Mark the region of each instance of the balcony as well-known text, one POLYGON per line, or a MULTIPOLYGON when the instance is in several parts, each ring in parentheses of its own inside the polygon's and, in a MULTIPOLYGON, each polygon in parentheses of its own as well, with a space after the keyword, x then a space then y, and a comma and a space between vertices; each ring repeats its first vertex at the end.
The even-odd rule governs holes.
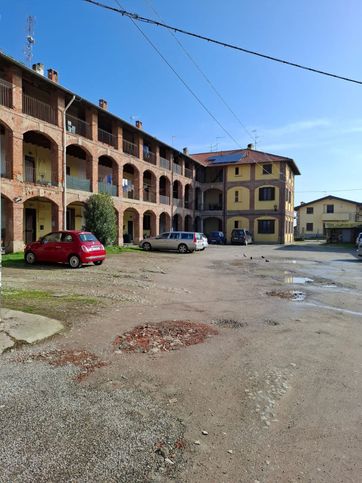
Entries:
POLYGON ((181 175, 182 173, 182 167, 179 165, 175 163, 173 165, 173 173, 181 175))
POLYGON ((90 180, 88 179, 67 175, 66 177, 67 189, 72 189, 91 192, 90 191, 90 180))
POLYGON ((149 202, 156 203, 156 194, 146 190, 144 190, 143 193, 143 201, 149 202))
POLYGON ((161 195, 160 196, 160 203, 163 204, 169 205, 170 203, 170 198, 169 196, 161 195))
POLYGON ((12 108, 12 93, 13 85, 10 83, 2 79, 0 79, 0 105, 2 105, 6 107, 12 108))
POLYGON ((144 150, 143 153, 143 157, 144 161, 145 161, 154 165, 156 165, 156 154, 148 150, 144 150))
POLYGON ((187 177, 192 179, 193 177, 193 173, 192 169, 186 168, 185 169, 185 177, 187 177))
POLYGON ((192 209, 192 204, 190 200, 185 200, 184 205, 185 208, 188 209, 192 209))
POLYGON ((117 196, 117 186, 110 183, 98 182, 98 192, 101 193, 109 194, 111 196, 117 196))
POLYGON ((204 208, 205 211, 218 211, 222 210, 222 206, 221 204, 209 203, 205 203, 203 208, 204 208))
POLYGON ((170 161, 162 157, 160 157, 160 167, 165 169, 170 170, 170 161))
POLYGON ((173 198, 173 205, 177 207, 182 207, 182 199, 177 198, 173 198))
POLYGON ((35 169, 36 168, 28 167, 30 166, 25 166, 24 171, 24 180, 26 183, 30 183, 39 185, 44 186, 57 186, 58 184, 49 179, 46 178, 45 175, 37 173, 35 169))
POLYGON ((98 141, 109 145, 115 148, 117 148, 117 137, 111 133, 102 129, 98 128, 98 141))
POLYGON ((322 221, 355 221, 356 219, 356 213, 348 212, 341 212, 337 213, 323 213, 322 216, 322 221))
POLYGON ((91 138, 91 129, 90 124, 78 118, 68 114, 66 116, 66 130, 71 133, 73 134, 77 134, 83 137, 85 137, 89 139, 91 138))
POLYGON ((124 139, 123 142, 123 152, 131 155, 138 158, 139 156, 139 150, 138 145, 124 139))
POLYGON ((57 125, 57 113, 55 109, 50 105, 44 102, 27 95, 23 93, 23 113, 52 124, 57 125))

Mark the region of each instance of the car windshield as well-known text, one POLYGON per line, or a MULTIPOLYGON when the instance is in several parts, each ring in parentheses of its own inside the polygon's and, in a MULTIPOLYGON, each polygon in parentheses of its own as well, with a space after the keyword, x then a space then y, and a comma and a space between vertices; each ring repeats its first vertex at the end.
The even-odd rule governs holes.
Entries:
POLYGON ((98 241, 96 237, 91 233, 83 233, 79 235, 80 240, 83 241, 87 242, 88 241, 98 241))

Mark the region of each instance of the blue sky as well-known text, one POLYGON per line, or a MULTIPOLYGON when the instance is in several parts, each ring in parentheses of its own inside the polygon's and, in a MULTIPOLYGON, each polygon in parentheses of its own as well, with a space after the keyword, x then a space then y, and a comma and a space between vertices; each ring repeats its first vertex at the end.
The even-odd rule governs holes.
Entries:
MULTIPOLYGON (((145 130, 177 148, 188 146, 192 153, 214 149, 233 149, 238 147, 200 106, 127 18, 103 10, 79 0, 1 0, 0 5, 0 50, 23 62, 26 31, 26 19, 29 14, 36 18, 33 62, 41 62, 58 70, 61 84, 95 103, 102 97, 109 101, 109 110, 128 121, 142 119, 145 130)), ((296 202, 307 201, 329 194, 362 201, 362 86, 341 81, 298 70, 204 42, 178 35, 180 40, 228 103, 251 134, 257 136, 257 149, 294 158, 302 173, 296 184, 296 202)), ((361 50, 362 46, 362 2, 357 0, 306 0, 299 2, 288 0, 228 0, 221 2, 214 0, 118 0, 124 8, 155 19, 156 13, 168 23, 253 50, 357 79, 362 80, 361 50)), ((227 109, 183 52, 169 32, 156 27, 140 24, 142 28, 225 128, 243 147, 253 141, 227 109)), ((115 0, 102 0, 107 4, 117 6, 115 0)))

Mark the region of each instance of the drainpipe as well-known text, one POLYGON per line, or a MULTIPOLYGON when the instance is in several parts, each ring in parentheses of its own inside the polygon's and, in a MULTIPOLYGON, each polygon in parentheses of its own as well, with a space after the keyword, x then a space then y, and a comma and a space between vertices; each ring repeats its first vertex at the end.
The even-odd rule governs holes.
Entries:
POLYGON ((67 111, 74 101, 76 96, 74 94, 72 98, 70 101, 66 106, 63 112, 63 229, 66 230, 67 228, 66 204, 67 200, 66 195, 66 113, 67 111))

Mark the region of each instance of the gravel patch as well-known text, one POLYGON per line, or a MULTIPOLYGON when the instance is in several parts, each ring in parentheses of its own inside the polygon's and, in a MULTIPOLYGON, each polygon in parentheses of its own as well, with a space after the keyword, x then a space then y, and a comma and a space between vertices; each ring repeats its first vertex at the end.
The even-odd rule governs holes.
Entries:
POLYGON ((215 323, 215 324, 221 327, 238 329, 239 328, 243 328, 248 326, 248 323, 244 321, 240 321, 232 319, 219 319, 213 322, 215 323))
POLYGON ((0 366, 1 391, 0 396, 0 430, 1 434, 0 457, 0 483, 55 482, 142 482, 175 477, 182 466, 183 460, 183 425, 151 398, 139 391, 121 388, 96 388, 75 383, 72 379, 78 372, 73 366, 55 367, 36 361, 31 361, 25 364, 6 363, 0 366), (172 465, 155 450, 161 446, 168 447, 167 455, 172 465))

